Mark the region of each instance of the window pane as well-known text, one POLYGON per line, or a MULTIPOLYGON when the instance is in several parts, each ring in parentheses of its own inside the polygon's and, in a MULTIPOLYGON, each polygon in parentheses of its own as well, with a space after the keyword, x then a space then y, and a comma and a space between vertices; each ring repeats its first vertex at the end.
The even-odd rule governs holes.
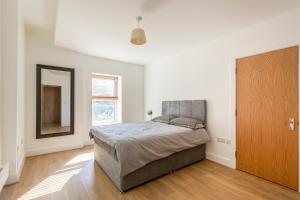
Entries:
POLYGON ((115 80, 105 79, 99 79, 93 78, 92 81, 92 95, 95 96, 116 96, 115 85, 115 80))
POLYGON ((106 121, 114 121, 116 120, 115 116, 116 102, 114 101, 93 101, 93 123, 100 123, 106 121))

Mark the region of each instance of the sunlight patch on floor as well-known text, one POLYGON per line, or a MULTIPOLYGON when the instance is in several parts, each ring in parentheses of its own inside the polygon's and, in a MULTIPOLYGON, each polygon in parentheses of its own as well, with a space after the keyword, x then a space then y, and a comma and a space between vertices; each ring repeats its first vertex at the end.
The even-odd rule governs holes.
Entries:
POLYGON ((94 152, 89 152, 91 153, 84 153, 76 156, 66 163, 65 166, 73 165, 76 164, 90 160, 93 160, 94 158, 94 152))
POLYGON ((78 168, 76 169, 73 168, 69 169, 65 169, 57 171, 56 172, 55 174, 48 177, 29 191, 19 198, 18 200, 30 200, 47 195, 61 190, 71 177, 79 173, 81 169, 82 168, 78 168))

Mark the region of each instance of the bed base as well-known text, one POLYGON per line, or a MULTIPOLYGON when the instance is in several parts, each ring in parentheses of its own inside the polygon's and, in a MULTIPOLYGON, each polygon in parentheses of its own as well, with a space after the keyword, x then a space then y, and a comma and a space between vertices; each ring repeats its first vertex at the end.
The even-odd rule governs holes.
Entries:
POLYGON ((149 163, 143 167, 123 177, 119 177, 118 174, 120 167, 119 163, 104 149, 96 143, 94 144, 95 156, 95 160, 97 164, 101 167, 110 178, 117 188, 122 192, 126 191, 149 181, 164 175, 170 173, 174 172, 176 170, 194 163, 204 159, 205 157, 205 144, 200 145, 180 152, 175 153, 165 158, 160 159, 149 163))

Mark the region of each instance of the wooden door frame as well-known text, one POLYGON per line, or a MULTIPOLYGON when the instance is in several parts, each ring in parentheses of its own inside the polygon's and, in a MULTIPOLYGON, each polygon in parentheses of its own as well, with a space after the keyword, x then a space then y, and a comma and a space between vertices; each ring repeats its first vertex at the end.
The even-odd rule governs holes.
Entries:
MULTIPOLYGON (((232 167, 232 168, 236 169, 236 159, 235 155, 236 149, 236 139, 237 135, 236 130, 236 119, 237 121, 236 114, 236 85, 237 87, 236 80, 237 82, 236 75, 236 60, 239 58, 248 57, 248 56, 260 54, 276 50, 278 50, 294 46, 299 46, 298 65, 298 97, 299 95, 298 102, 298 118, 300 122, 300 114, 300 41, 295 42, 291 42, 283 44, 271 45, 264 47, 250 49, 246 49, 232 54, 229 61, 230 69, 230 105, 229 119, 232 119, 229 127, 229 131, 232 135, 231 136, 232 143, 231 150, 231 156, 232 160, 229 162, 228 166, 232 167)), ((300 126, 298 126, 298 192, 300 192, 300 138, 299 133, 300 135, 300 126)))

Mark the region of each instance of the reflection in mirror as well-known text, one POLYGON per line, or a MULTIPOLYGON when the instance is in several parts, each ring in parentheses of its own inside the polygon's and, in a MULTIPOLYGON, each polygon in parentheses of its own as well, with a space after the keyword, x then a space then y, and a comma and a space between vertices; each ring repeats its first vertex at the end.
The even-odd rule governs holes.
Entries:
POLYGON ((70 93, 71 95, 70 88, 70 72, 53 70, 46 69, 42 69, 42 74, 41 78, 42 82, 41 93, 41 114, 42 118, 41 123, 42 131, 41 129, 41 134, 45 134, 61 132, 70 132, 70 114, 71 102, 70 93))
POLYGON ((65 68, 54 67, 50 66, 38 65, 37 74, 37 95, 39 95, 37 99, 37 138, 51 137, 56 136, 64 135, 73 134, 73 83, 73 69, 65 68))

